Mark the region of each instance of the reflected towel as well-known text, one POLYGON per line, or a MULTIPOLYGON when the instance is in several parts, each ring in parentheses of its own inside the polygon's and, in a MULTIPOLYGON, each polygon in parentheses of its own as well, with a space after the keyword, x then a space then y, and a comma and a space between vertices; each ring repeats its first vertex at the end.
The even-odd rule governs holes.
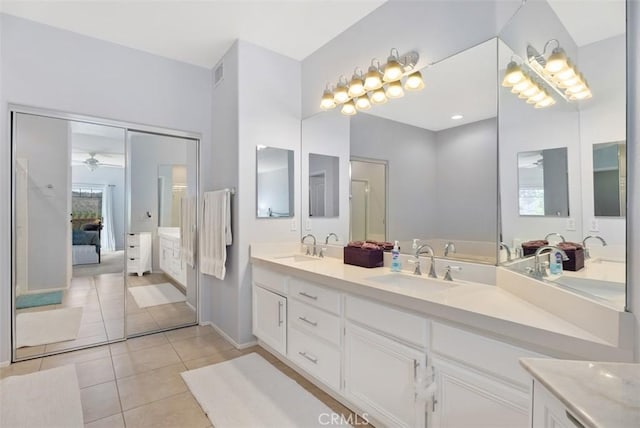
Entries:
POLYGON ((200 269, 203 274, 212 275, 219 279, 224 279, 226 271, 225 265, 226 261, 226 246, 232 244, 230 194, 229 190, 219 190, 221 191, 205 192, 203 202, 203 212, 201 232, 200 269))
POLYGON ((192 196, 189 196, 181 198, 180 234, 180 238, 181 256, 185 263, 191 266, 195 266, 195 257, 196 249, 195 245, 196 241, 196 198, 192 196))

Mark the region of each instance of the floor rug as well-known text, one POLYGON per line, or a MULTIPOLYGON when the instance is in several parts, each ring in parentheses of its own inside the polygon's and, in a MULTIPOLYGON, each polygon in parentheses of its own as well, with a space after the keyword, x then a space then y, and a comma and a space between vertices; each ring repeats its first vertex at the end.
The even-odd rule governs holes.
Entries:
POLYGON ((128 288, 139 308, 143 308, 171 303, 182 302, 186 301, 186 297, 176 287, 169 283, 162 283, 160 284, 156 284, 144 286, 137 286, 128 288))
POLYGON ((61 290, 49 292, 34 294, 26 294, 17 296, 16 301, 16 309, 21 309, 40 306, 60 304, 62 301, 63 291, 61 290))
POLYGON ((18 376, 10 376, 0 381, 0 427, 16 427, 80 428, 84 427, 80 390, 74 364, 51 369, 18 376))
POLYGON ((81 307, 66 308, 43 311, 19 313, 16 317, 16 347, 34 346, 76 339, 79 331, 83 311, 81 307))
MULTIPOLYGON (((216 428, 263 427, 322 427, 331 422, 332 410, 292 379, 288 377, 256 353, 252 353, 231 360, 181 373, 190 390, 216 428)), ((330 426, 349 426, 336 423, 330 426)))

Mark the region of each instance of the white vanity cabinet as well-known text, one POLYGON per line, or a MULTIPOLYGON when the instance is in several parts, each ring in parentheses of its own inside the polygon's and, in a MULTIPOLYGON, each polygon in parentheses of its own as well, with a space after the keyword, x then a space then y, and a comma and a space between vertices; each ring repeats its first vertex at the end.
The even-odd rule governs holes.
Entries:
POLYGON ((386 426, 403 427, 425 427, 426 400, 420 388, 425 388, 431 380, 426 378, 427 357, 424 348, 426 344, 427 320, 420 317, 363 299, 346 295, 345 312, 346 321, 345 335, 344 371, 345 375, 345 396, 351 401, 386 426))
POLYGON ((564 405, 554 396, 539 382, 534 380, 533 383, 533 399, 531 425, 532 428, 580 428, 585 426, 568 411, 564 405))
POLYGON ((147 232, 141 232, 139 233, 127 233, 127 273, 135 273, 139 276, 141 276, 146 272, 152 272, 152 244, 151 233, 147 232))
POLYGON ((439 428, 469 427, 524 428, 528 426, 529 393, 530 381, 526 373, 519 365, 519 358, 531 356, 540 357, 544 356, 515 346, 434 321, 431 327, 431 362, 436 384, 436 399, 431 410, 431 426, 439 428))
POLYGON ((180 284, 186 287, 186 275, 187 273, 186 266, 181 257, 180 238, 178 237, 171 237, 163 235, 159 235, 159 252, 160 250, 159 261, 160 269, 180 284))
POLYGON ((253 275, 252 282, 252 326, 253 334, 275 351, 283 355, 287 353, 287 298, 285 297, 287 288, 287 279, 284 275, 262 268, 254 267, 252 271, 253 275))

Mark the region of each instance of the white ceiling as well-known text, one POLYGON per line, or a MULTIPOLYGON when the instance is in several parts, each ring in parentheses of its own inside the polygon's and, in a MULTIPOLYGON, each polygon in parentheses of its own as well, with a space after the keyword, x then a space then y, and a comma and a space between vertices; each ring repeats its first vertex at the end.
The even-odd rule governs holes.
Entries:
POLYGON ((242 39, 298 60, 303 59, 385 2, 385 0, 291 0, 287 1, 245 0, 156 1, 152 0, 122 1, 70 1, 4 0, 2 4, 2 11, 6 13, 177 60, 209 68, 213 67, 236 39, 242 39))
POLYGON ((71 121, 70 124, 71 130, 72 160, 73 164, 82 164, 93 152, 98 162, 124 167, 125 161, 124 148, 125 150, 125 129, 87 123, 71 121))
POLYGON ((625 33, 625 0, 547 0, 549 4, 572 37, 577 46, 582 46, 625 33))
POLYGON ((453 56, 422 70, 425 88, 418 92, 406 92, 403 98, 390 100, 384 105, 373 106, 366 114, 377 116, 434 131, 438 131, 493 117, 497 115, 497 81, 496 66, 497 46, 494 39, 453 56), (464 117, 459 120, 450 119, 453 114, 460 114, 464 117))

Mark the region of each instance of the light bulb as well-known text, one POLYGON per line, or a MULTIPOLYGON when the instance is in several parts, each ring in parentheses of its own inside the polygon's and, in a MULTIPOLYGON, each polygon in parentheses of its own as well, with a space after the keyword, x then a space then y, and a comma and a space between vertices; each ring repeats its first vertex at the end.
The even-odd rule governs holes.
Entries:
POLYGON ((575 94, 570 95, 570 100, 574 101, 577 100, 584 100, 592 98, 592 94, 589 88, 587 88, 583 91, 575 94))
POLYGON ((565 53, 563 49, 558 47, 554 49, 551 55, 547 61, 544 68, 547 73, 554 74, 559 72, 568 67, 567 58, 565 53))
POLYGON ((556 80, 561 82, 572 78, 576 76, 577 74, 575 68, 572 66, 570 66, 565 69, 561 71, 554 75, 554 77, 556 80))
POLYGON ((420 90, 424 88, 424 82, 420 70, 412 73, 408 76, 404 85, 404 89, 411 91, 415 91, 420 90))
POLYGON ((540 88, 536 85, 532 85, 531 87, 521 92, 519 96, 522 98, 528 98, 536 95, 540 92, 541 92, 540 88))
POLYGON ((533 83, 529 78, 525 78, 525 79, 518 83, 513 86, 511 92, 514 93, 519 93, 524 91, 532 87, 533 83))
POLYGON ((354 115, 357 113, 355 105, 353 101, 354 100, 349 100, 343 104, 341 111, 342 114, 347 115, 349 116, 354 115))
POLYGON ((388 100, 386 95, 383 89, 379 88, 373 92, 371 96, 371 102, 378 105, 386 103, 388 100))
POLYGON ((581 80, 580 76, 575 75, 575 76, 569 78, 558 83, 558 86, 563 89, 566 89, 575 85, 581 82, 581 80))
POLYGON ((505 76, 502 83, 502 86, 507 87, 511 87, 521 82, 525 77, 525 76, 520 67, 520 66, 513 61, 511 61, 508 65, 505 72, 505 76))
POLYGON ((384 68, 384 72, 383 79, 386 82, 392 82, 397 80, 401 78, 403 73, 402 67, 395 56, 389 56, 387 63, 384 68))
POLYGON ((383 85, 380 71, 374 66, 370 66, 368 71, 365 76, 364 85, 364 89, 368 91, 374 90, 379 88, 383 85))
POLYGON ((336 106, 333 93, 328 89, 326 89, 322 97, 320 105, 321 109, 325 110, 329 110, 335 108, 336 106))
POLYGON ((362 78, 358 75, 354 74, 351 81, 349 85, 348 94, 352 98, 361 96, 366 93, 363 82, 362 78))
POLYGON ((541 91, 536 94, 528 98, 526 102, 529 104, 535 104, 542 100, 546 97, 548 96, 546 92, 542 91, 541 91))
POLYGON ((341 104, 342 104, 349 100, 350 97, 349 97, 346 85, 343 83, 338 83, 338 85, 334 92, 334 99, 336 103, 341 104))
POLYGON ((385 93, 387 97, 392 99, 395 98, 399 98, 403 96, 404 92, 401 84, 400 81, 393 81, 395 82, 390 82, 387 86, 385 93))
POLYGON ((584 82, 580 82, 575 85, 568 88, 565 92, 567 95, 571 95, 579 93, 584 91, 587 87, 585 83, 584 82))
POLYGON ((543 99, 534 105, 536 109, 548 107, 553 105, 557 102, 552 97, 548 96, 543 99))
POLYGON ((365 95, 360 97, 356 100, 356 108, 359 110, 369 110, 371 107, 371 103, 369 98, 367 94, 365 92, 365 95))

